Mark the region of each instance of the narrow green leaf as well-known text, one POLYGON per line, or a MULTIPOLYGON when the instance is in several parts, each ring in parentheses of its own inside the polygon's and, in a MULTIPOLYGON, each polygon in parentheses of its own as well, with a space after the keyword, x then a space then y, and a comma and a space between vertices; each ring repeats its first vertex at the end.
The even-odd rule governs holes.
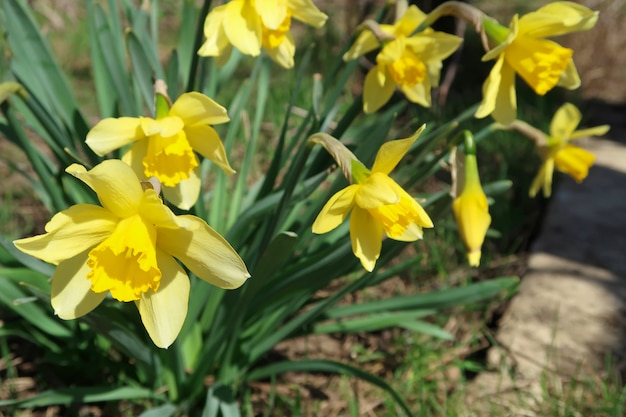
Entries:
POLYGON ((255 381, 269 378, 275 375, 282 374, 288 372, 324 372, 355 377, 367 382, 382 389, 392 396, 396 402, 408 416, 412 415, 411 411, 406 403, 402 398, 387 382, 375 375, 353 366, 329 360, 313 359, 308 360, 290 361, 279 362, 263 367, 258 368, 252 371, 245 377, 247 381, 255 381))
POLYGON ((146 411, 140 414, 139 417, 169 417, 175 414, 178 409, 172 404, 166 404, 156 408, 146 411))
POLYGON ((0 406, 17 406, 24 408, 45 407, 55 405, 84 404, 98 402, 144 399, 158 399, 162 397, 147 389, 139 387, 107 387, 83 387, 69 388, 45 391, 30 398, 0 401, 0 406))
POLYGON ((436 310, 421 310, 417 311, 388 313, 380 313, 363 317, 342 319, 331 323, 324 323, 315 325, 312 332, 316 334, 341 333, 369 332, 382 330, 387 328, 396 327, 403 327, 403 323, 411 321, 434 314, 436 310))

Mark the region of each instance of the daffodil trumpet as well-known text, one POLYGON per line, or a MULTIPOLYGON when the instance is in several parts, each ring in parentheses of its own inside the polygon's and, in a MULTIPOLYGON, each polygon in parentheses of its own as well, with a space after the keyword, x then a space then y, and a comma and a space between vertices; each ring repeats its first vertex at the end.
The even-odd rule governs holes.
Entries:
POLYGON ((380 255, 384 235, 398 241, 410 242, 423 238, 423 228, 433 228, 432 221, 422 206, 388 175, 397 165, 423 130, 423 125, 412 137, 387 142, 380 147, 371 170, 367 168, 338 140, 326 134, 320 133, 311 136, 309 142, 322 144, 333 156, 351 184, 332 196, 321 210, 313 224, 312 231, 317 234, 327 233, 339 226, 350 215, 350 235, 353 252, 367 272, 373 270, 380 255))

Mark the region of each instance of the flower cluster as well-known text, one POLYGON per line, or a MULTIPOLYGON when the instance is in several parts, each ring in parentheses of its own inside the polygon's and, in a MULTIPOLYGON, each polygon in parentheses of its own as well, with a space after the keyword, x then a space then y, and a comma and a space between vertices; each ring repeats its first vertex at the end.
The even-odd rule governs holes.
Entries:
MULTIPOLYGON (((178 210, 192 210, 197 203, 204 185, 200 170, 202 156, 228 174, 234 174, 224 146, 214 126, 230 122, 226 108, 199 91, 187 91, 171 103, 161 82, 156 83, 154 116, 105 118, 96 123, 86 136, 86 144, 97 156, 118 155, 120 159, 105 159, 91 169, 76 163, 65 170, 93 190, 101 204, 77 204, 55 214, 46 226, 44 234, 14 241, 17 249, 57 266, 52 280, 51 303, 58 317, 72 320, 93 311, 107 296, 121 302, 134 302, 148 334, 157 346, 166 348, 176 340, 186 318, 190 286, 187 270, 201 279, 220 288, 235 289, 244 284, 250 275, 244 262, 235 249, 202 219, 190 214, 175 215, 168 203, 178 210)), ((443 13, 470 20, 482 33, 487 50, 482 61, 496 61, 483 86, 483 99, 474 115, 478 118, 492 117, 500 127, 532 131, 517 118, 515 84, 516 74, 540 96, 558 86, 574 90, 581 83, 573 61, 573 51, 545 38, 593 28, 599 14, 583 6, 568 2, 554 2, 522 17, 514 16, 508 28, 469 6, 450 1, 427 15, 413 5, 402 10, 392 25, 369 21, 360 26, 342 60, 372 57, 363 85, 363 110, 367 115, 378 111, 390 102, 398 89, 409 102, 430 108, 432 90, 439 85, 443 61, 456 52, 463 39, 428 27, 443 13)), ((314 234, 325 234, 339 227, 349 216, 349 232, 353 253, 366 271, 374 271, 386 238, 409 243, 423 238, 423 229, 435 226, 423 206, 389 175, 414 147, 424 127, 408 138, 390 141, 381 145, 370 170, 339 140, 323 132, 311 135, 308 143, 322 145, 335 159, 350 183, 320 206, 320 211, 311 226, 314 234)), ((232 0, 209 11, 204 23, 205 40, 196 54, 214 59, 219 66, 229 59, 233 47, 245 55, 258 56, 262 51, 283 68, 293 68, 296 45, 291 31, 292 18, 318 29, 329 18, 309 0, 232 0)), ((607 126, 576 130, 582 116, 572 104, 567 103, 556 112, 548 135, 534 131, 533 136, 543 163, 529 193, 533 196, 541 189, 549 197, 554 168, 567 173, 580 183, 595 159, 591 153, 568 143, 575 137, 606 134, 607 126)), ((479 180, 476 143, 468 137, 458 151, 464 153, 464 165, 453 168, 460 185, 453 196, 452 208, 471 266, 479 266, 482 246, 491 222, 487 198, 479 180)))

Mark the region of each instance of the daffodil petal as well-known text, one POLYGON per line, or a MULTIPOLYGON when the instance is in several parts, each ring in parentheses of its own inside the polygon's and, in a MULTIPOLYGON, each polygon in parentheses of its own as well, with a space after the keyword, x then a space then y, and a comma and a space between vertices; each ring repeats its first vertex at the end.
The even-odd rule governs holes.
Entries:
POLYGON ((400 89, 402 91, 409 101, 420 105, 427 108, 431 107, 431 85, 428 77, 425 77, 423 81, 412 86, 401 86, 400 89))
POLYGON ((375 112, 387 103, 393 94, 395 88, 395 84, 390 76, 386 76, 385 69, 378 65, 370 70, 366 76, 364 85, 363 100, 363 106, 364 112, 369 114, 375 112), (378 81, 381 79, 385 81, 382 84, 378 81))
POLYGON ((140 202, 142 198, 143 192, 139 179, 130 166, 119 160, 105 160, 88 171, 81 165, 77 164, 73 164, 66 169, 66 172, 81 180, 96 192, 100 201, 104 207, 119 217, 123 218, 136 213, 140 202))
POLYGON ((102 156, 112 151, 135 141, 146 138, 141 128, 141 123, 140 118, 122 117, 120 118, 111 118, 103 119, 92 128, 87 134, 85 143, 98 155, 102 156))
POLYGON ((291 33, 287 32, 283 41, 278 47, 269 49, 265 49, 268 56, 275 62, 280 65, 284 68, 289 69, 294 66, 294 58, 296 47, 291 33))
POLYGON ((265 26, 270 29, 275 30, 280 26, 287 16, 288 11, 285 3, 274 0, 255 0, 255 8, 265 26))
POLYGON ((570 138, 582 119, 582 114, 572 103, 564 103, 555 113, 551 121, 549 130, 552 137, 559 138, 570 138))
POLYGON ((414 5, 410 5, 403 15, 394 24, 394 33, 398 36, 403 36, 407 37, 412 34, 415 29, 423 22, 426 16, 418 7, 414 5))
POLYGON ((571 2, 560 1, 551 3, 521 17, 519 22, 520 34, 541 38, 557 36, 577 31, 582 31, 590 29, 596 24, 598 17, 598 12, 581 5, 571 2))
POLYGON ((334 194, 324 206, 318 215, 312 226, 313 233, 320 234, 326 233, 338 227, 345 219, 354 205, 356 192, 360 186, 355 184, 347 187, 334 194))
POLYGON ((382 244, 383 228, 368 212, 368 211, 355 206, 350 217, 350 234, 353 252, 360 261, 365 270, 370 272, 374 269, 376 262, 380 255, 382 244))
POLYGON ((579 76, 573 60, 570 58, 568 63, 565 69, 561 74, 557 85, 563 88, 571 90, 577 89, 581 84, 581 80, 579 76))
POLYGON ((495 108, 491 116, 498 122, 505 125, 511 123, 516 119, 517 111, 516 93, 515 86, 515 73, 514 69, 504 62, 501 69, 500 76, 500 86, 497 92, 495 108))
POLYGON ((326 23, 328 16, 319 10, 311 0, 287 0, 288 7, 291 11, 294 18, 316 28, 320 28, 326 23))
POLYGON ((389 174, 393 170, 408 151, 419 135, 423 130, 423 126, 415 132, 412 136, 408 138, 390 141, 383 144, 380 148, 376 156, 375 161, 372 167, 372 172, 377 172, 385 174, 389 174))
POLYGON ((384 205, 395 204, 400 201, 400 197, 394 188, 394 182, 386 174, 373 172, 363 184, 361 184, 356 194, 355 199, 357 206, 366 209, 376 208, 384 205))
POLYGON ((189 178, 186 179, 179 182, 176 186, 172 187, 163 186, 162 191, 165 199, 177 207, 184 210, 189 210, 197 201, 201 190, 200 170, 199 166, 190 172, 189 178))
POLYGON ((139 209, 140 214, 142 218, 147 220, 151 224, 157 224, 161 227, 168 228, 177 228, 178 226, 175 215, 162 201, 158 194, 155 190, 145 190, 139 209))
POLYGON ((223 172, 230 175, 235 173, 235 170, 229 164, 224 146, 217 133, 211 126, 205 125, 195 125, 184 128, 188 140, 192 148, 206 158, 210 160, 221 168, 223 172))
POLYGON ((206 39, 198 51, 198 55, 203 56, 220 56, 229 43, 223 27, 223 22, 225 15, 225 9, 226 5, 222 5, 214 8, 207 16, 205 19, 203 30, 206 39))
POLYGON ((197 125, 212 125, 225 123, 230 120, 227 114, 227 110, 216 102, 203 94, 196 92, 190 92, 181 95, 172 106, 169 113, 170 116, 176 116, 183 120, 185 128, 197 125))
POLYGON ((159 288, 156 292, 151 290, 143 293, 140 299, 135 302, 138 309, 144 326, 155 345, 162 348, 168 348, 174 341, 178 335, 186 318, 190 291, 190 283, 188 277, 182 267, 170 256, 157 250, 157 261, 162 274, 159 288))
POLYGON ((144 131, 145 136, 151 136, 157 134, 161 135, 163 137, 170 137, 179 133, 183 128, 184 124, 182 118, 169 116, 157 120, 145 117, 140 117, 142 130, 144 131))
POLYGON ((180 229, 158 229, 157 246, 162 250, 178 259, 198 277, 220 288, 232 289, 240 287, 250 276, 243 261, 237 253, 223 237, 202 220, 194 216, 185 215, 176 217, 180 229))
POLYGON ((14 245, 21 251, 50 263, 56 264, 76 256, 81 253, 87 248, 93 247, 106 239, 114 230, 119 219, 108 210, 99 206, 84 204, 77 204, 56 214, 46 225, 46 234, 35 236, 14 241, 14 245))
POLYGON ((244 54, 253 56, 257 56, 260 54, 262 39, 262 28, 260 18, 251 2, 242 0, 233 0, 226 4, 226 13, 223 25, 226 34, 231 43, 244 54))
POLYGON ((376 49, 380 46, 380 43, 373 33, 366 29, 360 32, 355 41, 348 51, 343 55, 343 61, 349 61, 355 59, 368 53, 376 49))
POLYGON ((606 134, 610 129, 610 125, 602 125, 594 127, 580 130, 573 132, 570 136, 570 140, 582 137, 593 136, 602 136, 606 134))
POLYGON ((143 165, 143 161, 147 153, 148 144, 148 140, 142 140, 133 144, 122 156, 121 160, 125 163, 131 167, 140 181, 148 179, 145 173, 145 169, 143 165))
POLYGON ((107 292, 96 293, 91 290, 91 281, 86 277, 90 270, 87 265, 88 251, 83 251, 82 253, 64 261, 59 264, 52 278, 51 293, 51 303, 54 311, 61 319, 68 320, 75 319, 83 316, 90 312, 98 306, 106 296, 107 292))
POLYGON ((394 240, 408 242, 413 242, 423 238, 423 228, 415 223, 411 223, 405 230, 401 235, 397 235, 392 237, 394 240))
POLYGON ((457 36, 441 32, 433 32, 429 34, 421 34, 407 38, 406 41, 406 45, 425 62, 438 61, 442 61, 454 53, 462 43, 463 39, 457 36))
POLYGON ((483 84, 482 90, 483 94, 483 98, 481 103, 475 114, 475 118, 483 118, 492 114, 496 106, 497 97, 501 82, 501 72, 504 61, 504 57, 500 56, 493 67, 488 77, 483 84))

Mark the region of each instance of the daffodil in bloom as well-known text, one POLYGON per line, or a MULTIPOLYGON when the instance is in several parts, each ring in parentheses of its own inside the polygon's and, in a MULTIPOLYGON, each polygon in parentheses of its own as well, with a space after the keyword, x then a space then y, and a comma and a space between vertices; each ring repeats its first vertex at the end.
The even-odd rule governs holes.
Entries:
MULTIPOLYGON (((477 266, 480 264, 481 252, 481 248, 491 221, 491 217, 489 213, 487 198, 482 188, 478 172, 475 143, 471 134, 466 134, 465 148, 464 168, 462 178, 458 180, 463 183, 459 187, 462 191, 455 199, 452 206, 454 215, 456 220, 461 237, 466 247, 468 261, 471 266, 477 266)), ((456 173, 458 177, 461 177, 460 173, 456 173)))
POLYGON ((156 177, 162 185, 164 197, 173 204, 182 209, 190 209, 198 199, 201 185, 199 161, 196 152, 209 159, 228 174, 234 173, 227 159, 224 147, 216 131, 211 125, 224 123, 229 121, 226 109, 198 91, 182 94, 170 108, 165 97, 157 93, 157 110, 156 119, 145 117, 134 118, 130 117, 106 118, 97 123, 87 134, 86 143, 95 153, 101 156, 126 145, 132 144, 123 154, 122 160, 131 166, 139 178, 144 179, 156 177))
POLYGON ((366 75, 363 94, 363 108, 366 113, 374 113, 388 102, 397 87, 411 102, 427 107, 431 106, 431 88, 439 85, 440 73, 443 60, 453 53, 463 40, 459 37, 441 32, 437 32, 429 28, 412 36, 413 32, 427 16, 412 4, 400 19, 392 25, 382 24, 374 27, 381 32, 376 34, 371 30, 362 30, 352 47, 343 56, 344 61, 351 60, 383 46, 376 58, 376 64, 366 75))
POLYGON ((271 59, 285 68, 292 68, 294 64, 295 45, 294 40, 290 32, 292 18, 303 22, 316 28, 323 27, 328 17, 316 7, 311 0, 232 0, 225 4, 217 7, 207 15, 204 25, 204 33, 206 40, 198 51, 199 55, 216 57, 218 65, 225 63, 231 55, 232 45, 245 55, 258 56, 263 48, 271 59))
POLYGON ((538 95, 544 95, 557 85, 569 89, 579 88, 580 80, 572 58, 573 51, 545 38, 590 29, 596 24, 598 13, 578 4, 570 2, 554 2, 521 17, 514 16, 509 28, 503 27, 489 19, 483 19, 483 26, 486 33, 497 45, 483 56, 482 61, 497 60, 483 86, 483 100, 476 113, 476 117, 481 118, 491 115, 498 123, 507 124, 516 119, 516 103, 515 74, 519 75, 538 95))
POLYGON ((309 139, 328 148, 334 148, 331 152, 348 177, 353 183, 331 197, 318 215, 312 227, 312 231, 317 234, 327 233, 339 226, 350 214, 350 234, 353 252, 367 271, 372 271, 380 254, 383 236, 400 241, 414 241, 423 238, 423 228, 433 227, 433 223, 423 208, 400 186, 388 175, 395 167, 406 153, 422 131, 423 127, 411 137, 388 142, 382 145, 377 154, 373 167, 370 171, 359 161, 337 140, 321 133, 309 139))
POLYGON ((130 167, 120 160, 106 160, 88 171, 82 165, 74 164, 65 170, 95 191, 102 205, 78 204, 56 214, 45 227, 45 234, 14 241, 19 250, 58 266, 52 278, 51 301, 55 313, 62 319, 75 319, 88 313, 98 306, 108 294, 119 302, 135 302, 147 332, 158 347, 168 347, 178 335, 187 313, 190 284, 185 270, 177 263, 176 258, 198 277, 221 288, 233 289, 242 285, 250 275, 243 261, 226 240, 199 218, 189 215, 176 216, 162 202, 154 187, 142 184, 130 167))
POLYGON ((566 103, 557 110, 550 124, 550 135, 544 135, 544 143, 539 146, 539 152, 543 160, 543 164, 532 183, 529 194, 533 198, 542 187, 544 197, 550 197, 554 168, 567 174, 580 183, 586 178, 589 169, 595 160, 595 156, 590 152, 569 143, 573 139, 588 136, 600 136, 606 134, 610 128, 608 124, 580 130, 576 130, 582 118, 580 111, 572 103, 566 103))

